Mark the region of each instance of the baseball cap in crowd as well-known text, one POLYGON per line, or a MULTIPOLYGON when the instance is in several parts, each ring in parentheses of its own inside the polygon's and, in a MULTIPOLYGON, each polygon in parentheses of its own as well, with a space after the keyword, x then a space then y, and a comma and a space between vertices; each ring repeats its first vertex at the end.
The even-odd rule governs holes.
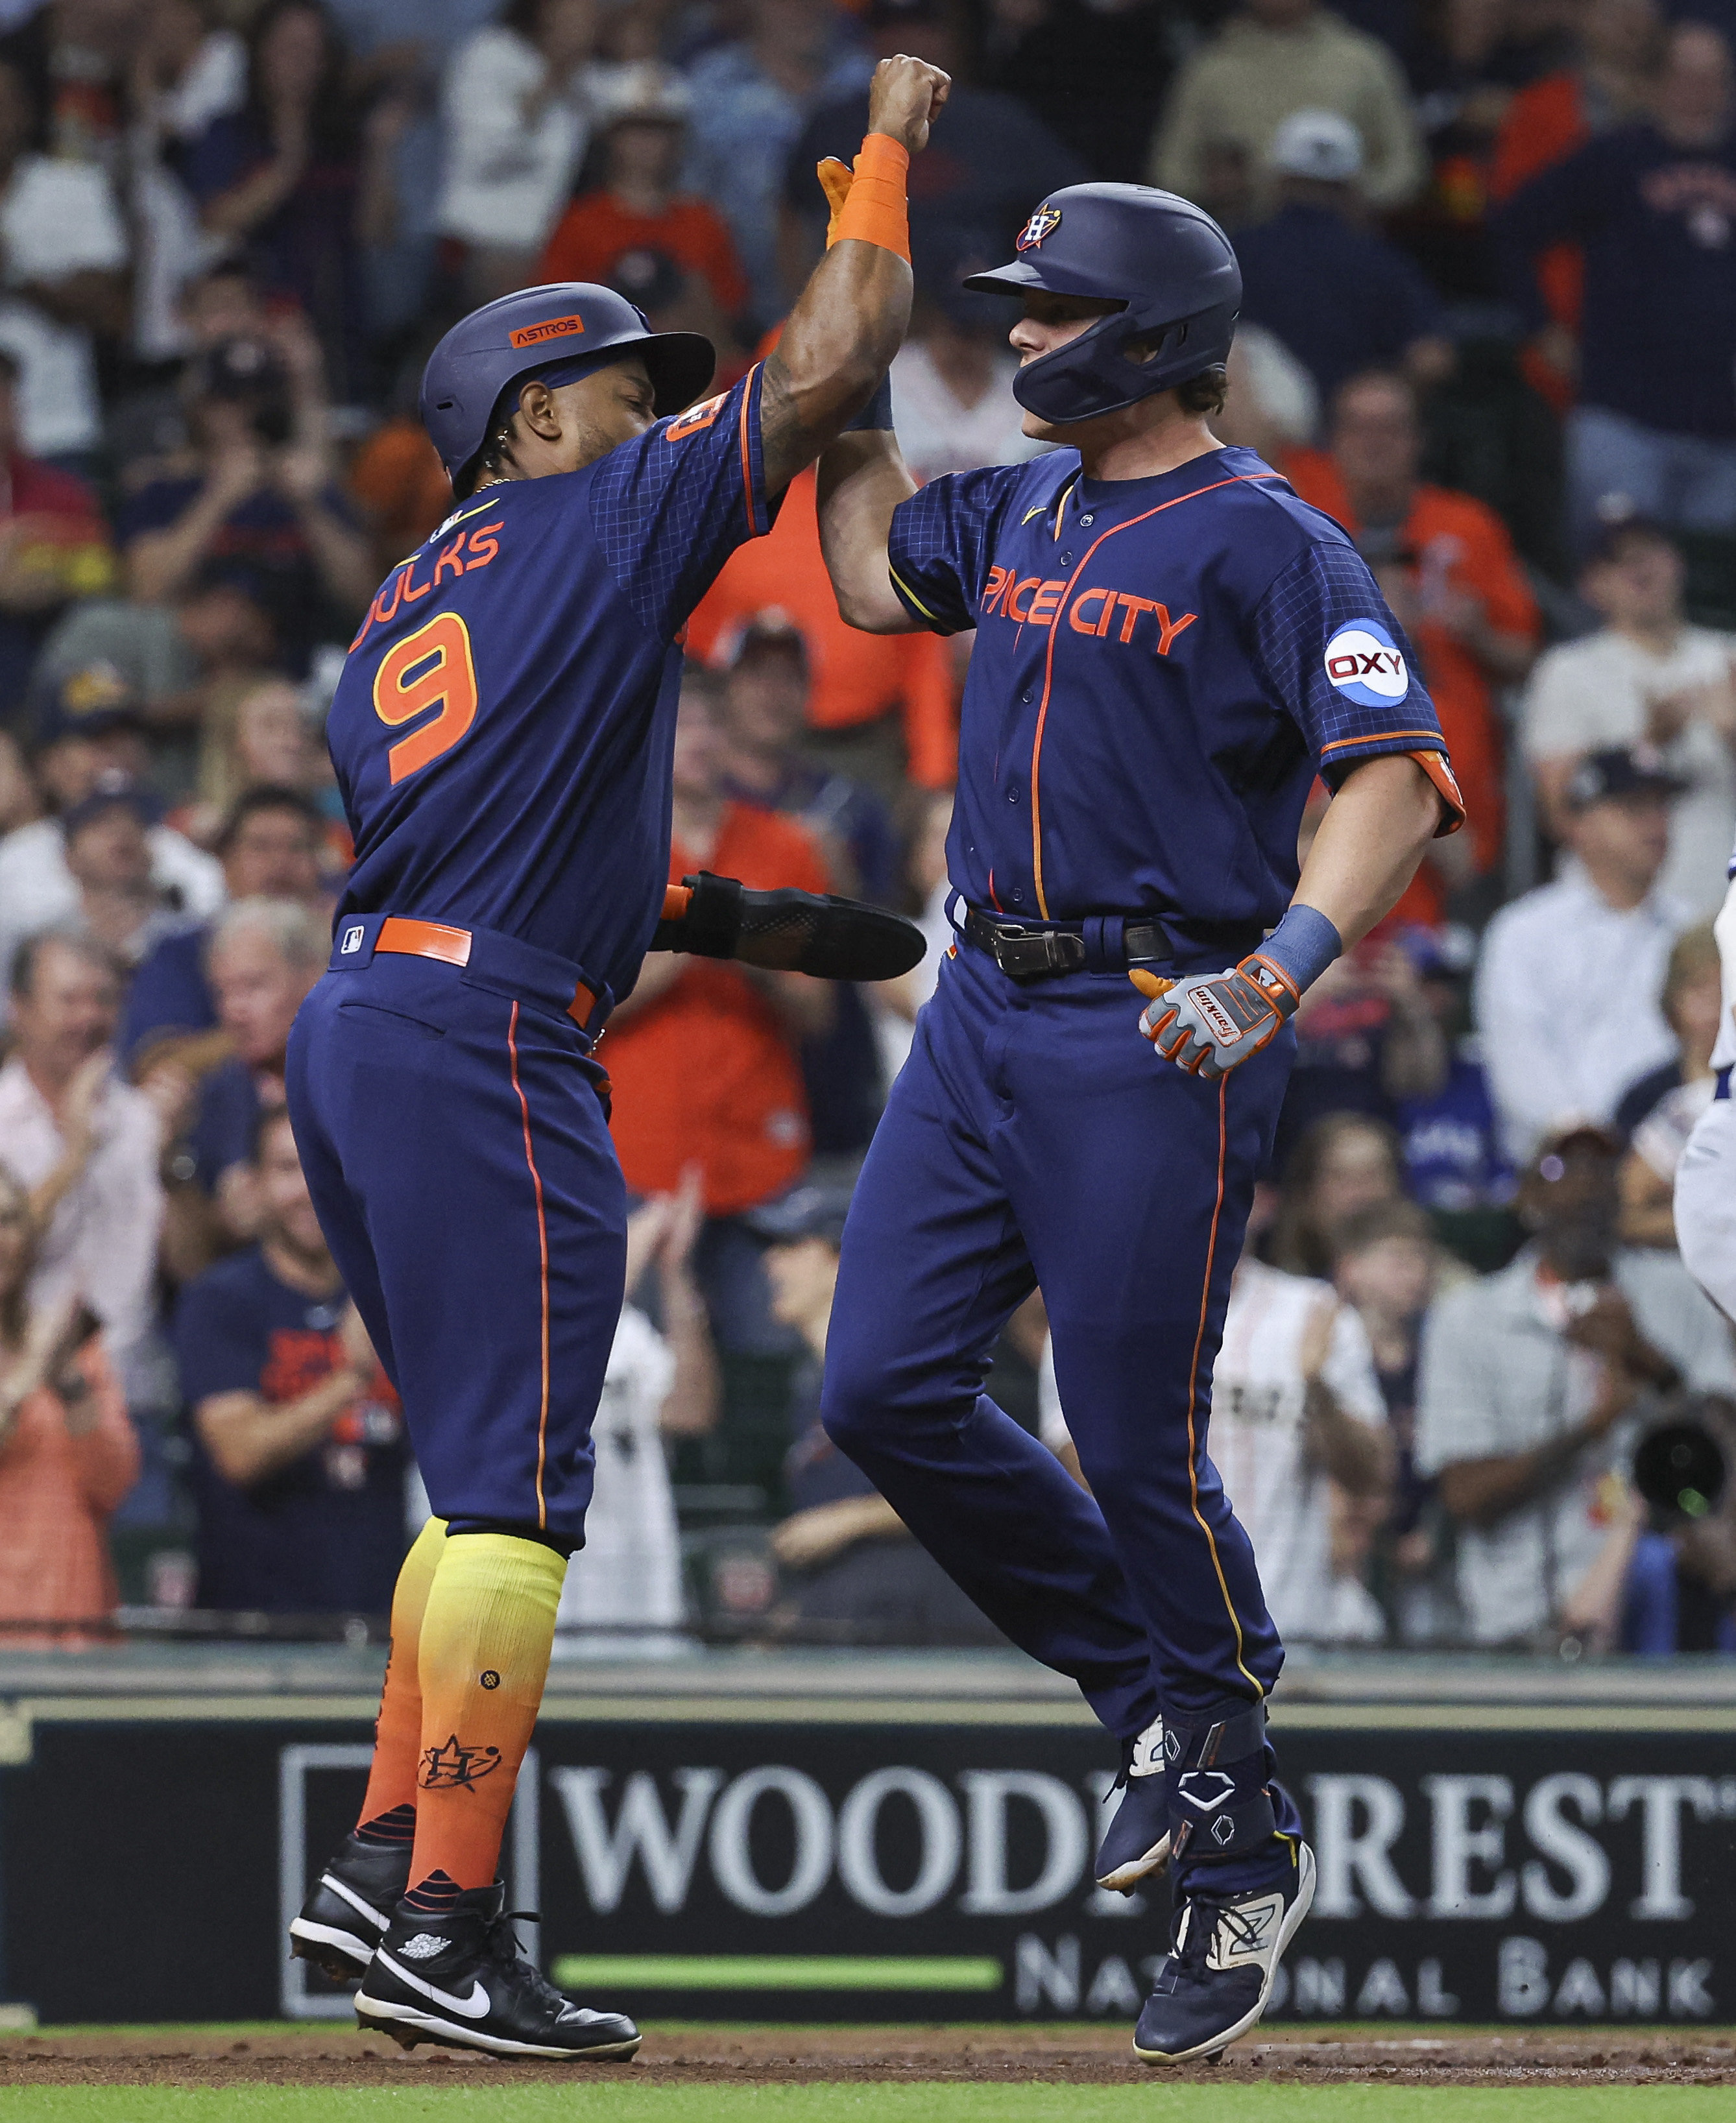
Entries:
POLYGON ((1629 542, 1636 539, 1663 544, 1678 551, 1674 538, 1666 527, 1657 519, 1629 508, 1619 508, 1602 513, 1597 531, 1586 552, 1585 565, 1591 567, 1620 561, 1629 542))
POLYGON ((756 1236, 772 1244, 795 1244, 810 1238, 819 1238, 835 1247, 840 1244, 853 1191, 852 1185, 839 1180, 809 1179, 777 1197, 744 1213, 741 1220, 756 1236))
POLYGON ((1639 794, 1653 794, 1670 798, 1684 794, 1687 784, 1668 770, 1655 749, 1649 746, 1605 748, 1586 755, 1574 768, 1566 785, 1565 800, 1569 808, 1577 813, 1600 802, 1616 800, 1639 794))
POLYGON ((1350 183, 1360 175, 1365 163, 1361 135, 1354 124, 1335 111, 1316 108, 1293 111, 1279 127, 1268 149, 1269 166, 1280 174, 1330 183, 1350 183))
POLYGON ((68 671, 36 696, 33 735, 35 749, 40 752, 71 737, 100 737, 120 729, 143 730, 147 725, 138 695, 126 675, 113 663, 98 660, 68 671))
POLYGON ((624 123, 663 124, 678 127, 684 125, 691 115, 692 96, 685 81, 673 68, 656 61, 640 61, 621 68, 606 90, 601 121, 605 128, 624 123))
POLYGON ((791 656, 805 673, 810 663, 806 640, 801 630, 783 608, 774 606, 760 608, 750 616, 738 639, 730 662, 732 669, 752 655, 768 651, 791 656))
POLYGON ((162 806, 148 786, 123 774, 110 771, 100 776, 89 793, 63 814, 60 822, 63 837, 69 841, 96 818, 116 808, 129 810, 147 828, 159 822, 162 806))

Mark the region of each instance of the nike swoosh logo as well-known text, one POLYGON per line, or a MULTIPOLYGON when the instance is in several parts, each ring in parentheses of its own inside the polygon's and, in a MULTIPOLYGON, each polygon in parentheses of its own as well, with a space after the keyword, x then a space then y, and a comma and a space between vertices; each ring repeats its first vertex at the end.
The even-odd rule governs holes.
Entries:
POLYGON ((473 1979, 472 1992, 468 1999, 460 1999, 441 1989, 412 1973, 382 1949, 378 1957, 396 1977, 443 2008, 468 2019, 481 2019, 490 2010, 490 1999, 479 1980, 473 1979))

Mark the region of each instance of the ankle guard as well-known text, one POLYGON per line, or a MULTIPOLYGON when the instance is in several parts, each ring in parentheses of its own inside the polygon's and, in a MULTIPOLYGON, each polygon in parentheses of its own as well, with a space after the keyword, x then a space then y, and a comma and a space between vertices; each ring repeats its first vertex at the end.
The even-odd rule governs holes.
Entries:
POLYGON ((1275 1832, 1274 1812, 1268 1786, 1272 1768, 1265 1741, 1265 1705, 1232 1698, 1185 1724, 1166 1713, 1163 1736, 1173 1862, 1185 1851, 1195 1863, 1237 1857, 1269 1840, 1275 1832))

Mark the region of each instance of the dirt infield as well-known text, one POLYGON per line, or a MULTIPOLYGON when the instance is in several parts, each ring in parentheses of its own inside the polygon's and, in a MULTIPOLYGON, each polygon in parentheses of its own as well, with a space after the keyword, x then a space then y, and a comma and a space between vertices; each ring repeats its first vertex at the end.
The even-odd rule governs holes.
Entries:
MULTIPOLYGON (((1222 2064, 1164 2074, 1166 2079, 1328 2084, 1353 2081, 1443 2085, 1736 2084, 1736 2031, 1645 2029, 1451 2033, 1274 2028, 1236 2047, 1222 2064)), ((645 2084, 941 2081, 1106 2084, 1150 2079, 1130 2054, 1124 2027, 653 2029, 634 2064, 594 2069, 645 2084)), ((0 2089, 27 2085, 395 2087, 415 2083, 488 2084, 572 2079, 571 2067, 496 2062, 424 2047, 407 2055, 386 2039, 332 2026, 232 2034, 208 2029, 23 2033, 0 2041, 0 2089)))

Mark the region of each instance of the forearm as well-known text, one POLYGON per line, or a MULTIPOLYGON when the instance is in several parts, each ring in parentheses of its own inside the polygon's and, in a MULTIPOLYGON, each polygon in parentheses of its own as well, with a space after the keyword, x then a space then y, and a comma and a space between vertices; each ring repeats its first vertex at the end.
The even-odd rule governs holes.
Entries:
POLYGON ((912 286, 911 268, 903 257, 876 243, 845 238, 828 249, 803 290, 765 372, 762 415, 767 486, 777 492, 838 437, 848 421, 866 405, 901 343, 908 324, 912 286))
POLYGON ((293 1402, 273 1405, 252 1394, 223 1395, 200 1404, 195 1417, 202 1440, 223 1478, 240 1488, 254 1486, 293 1463, 326 1437, 334 1423, 361 1392, 364 1381, 359 1371, 344 1366, 293 1402))
POLYGON ((191 579, 228 513, 228 499, 207 488, 178 522, 165 530, 141 535, 127 551, 125 565, 129 588, 134 600, 146 603, 167 602, 191 579))
POLYGON ((917 624, 897 596, 890 583, 889 549, 892 519, 896 508, 917 490, 891 430, 862 429, 841 434, 820 457, 818 473, 818 510, 821 547, 842 618, 854 629, 879 634, 917 631, 917 624))
POLYGON ((303 174, 302 160, 298 157, 280 155, 252 176, 211 199, 201 212, 201 221, 205 229, 214 235, 234 237, 246 235, 278 209, 293 191, 303 174))
POLYGON ((1527 1451, 1457 1462, 1441 1469, 1438 1488, 1444 1507, 1454 1519, 1482 1530, 1490 1529, 1514 1511, 1537 1501, 1556 1488, 1571 1474, 1583 1452, 1602 1436, 1608 1423, 1594 1418, 1527 1451))
POLYGON ((1383 1434, 1346 1413, 1330 1389, 1316 1378, 1308 1382, 1306 1403, 1307 1436, 1310 1455, 1335 1483, 1353 1497, 1368 1497, 1379 1495, 1386 1487, 1390 1474, 1390 1449, 1383 1434))
POLYGON ((705 1434, 715 1428, 721 1401, 717 1361, 703 1303, 689 1276, 664 1274, 661 1285, 664 1333, 676 1359, 673 1379, 660 1413, 660 1427, 674 1436, 705 1434))
POLYGON ((299 510, 299 520, 327 588, 337 603, 358 613, 367 605, 374 588, 374 577, 367 540, 317 503, 299 510))
POLYGON ((1405 889, 1441 823, 1442 800, 1420 766, 1405 754, 1376 757, 1354 770, 1330 803, 1302 871, 1294 903, 1313 908, 1333 923, 1346 950, 1354 945, 1388 912, 1405 889))

